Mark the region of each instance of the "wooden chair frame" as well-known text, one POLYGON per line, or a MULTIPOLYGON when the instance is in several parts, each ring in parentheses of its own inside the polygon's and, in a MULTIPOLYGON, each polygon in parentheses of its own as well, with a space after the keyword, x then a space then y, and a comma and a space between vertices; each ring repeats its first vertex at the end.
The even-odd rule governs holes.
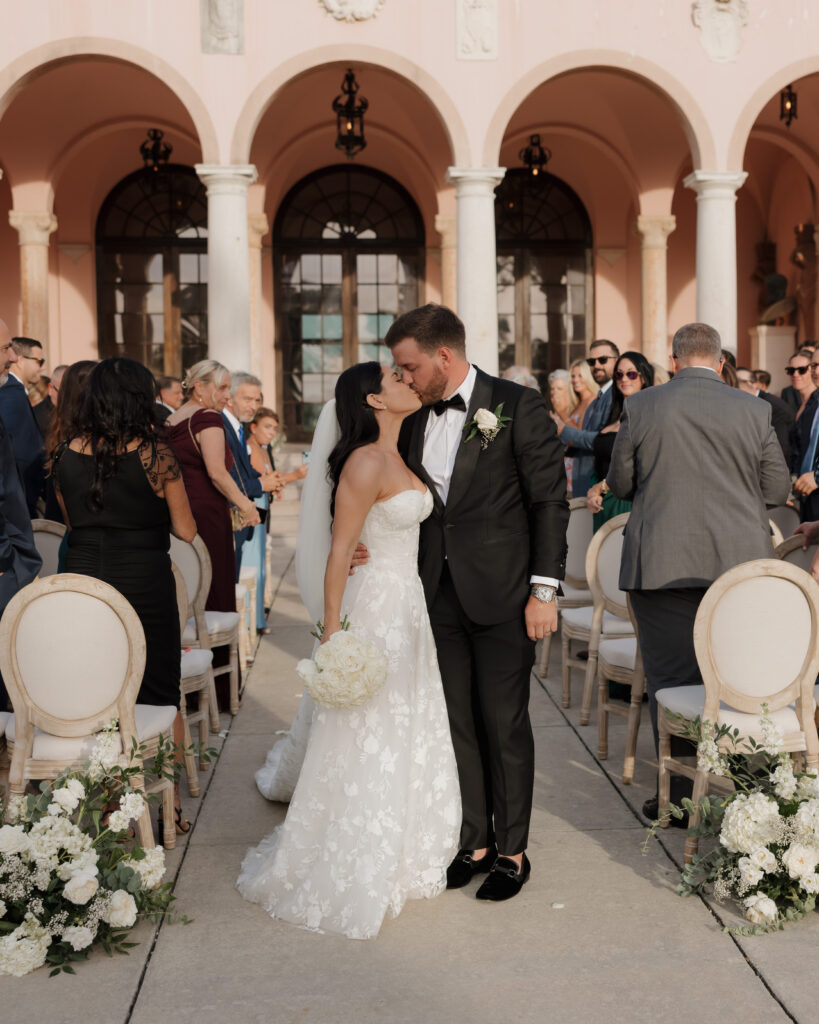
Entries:
POLYGON ((248 625, 251 657, 255 650, 258 637, 257 620, 257 604, 258 570, 253 567, 241 568, 239 582, 245 584, 248 590, 249 610, 248 614, 249 620, 248 625))
MULTIPOLYGON (((32 520, 31 524, 34 537, 35 547, 40 551, 37 541, 37 534, 49 534, 53 536, 59 537, 61 541, 66 532, 66 528, 64 524, 50 520, 37 518, 32 520)), ((42 570, 38 577, 43 578, 53 573, 43 574, 42 570)))
MULTIPOLYGON (((774 553, 776 558, 786 560, 788 555, 797 550, 803 548, 803 539, 802 535, 798 535, 787 538, 775 547, 774 553)), ((806 548, 815 554, 818 545, 816 544, 809 544, 806 548)))
MULTIPOLYGON (((538 674, 544 679, 547 675, 553 633, 548 636, 544 638, 541 644, 541 654, 538 674)), ((589 592, 588 600, 579 600, 574 598, 558 597, 558 616, 562 608, 572 608, 581 607, 591 604, 591 596, 589 592)), ((573 576, 567 573, 564 579, 565 583, 578 589, 588 590, 588 584, 585 576, 573 576)), ((592 515, 587 506, 586 499, 583 497, 569 500, 570 517, 572 512, 578 511, 582 509, 587 511, 590 517, 592 515)), ((570 690, 567 694, 564 686, 563 697, 563 707, 569 707, 571 697, 570 690)))
POLYGON ((627 637, 602 637, 598 654, 598 756, 602 761, 608 758, 608 714, 614 714, 626 718, 628 723, 622 780, 625 785, 632 785, 635 765, 637 739, 641 720, 643 697, 645 690, 645 678, 637 628, 630 600, 627 598, 627 608, 633 628, 636 647, 635 665, 633 669, 627 669, 608 662, 604 654, 605 640, 631 639, 627 637), (616 682, 629 686, 631 691, 629 706, 610 701, 608 681, 616 682))
POLYGON ((8 713, 0 709, 0 789, 5 796, 8 791, 9 759, 5 734, 5 728, 8 717, 8 713))
POLYGON ((771 534, 771 539, 775 549, 779 547, 783 543, 784 539, 781 531, 777 524, 773 520, 769 518, 768 521, 771 534))
MULTIPOLYGON (((86 759, 66 763, 62 760, 33 759, 35 727, 58 737, 77 738, 92 736, 105 728, 116 717, 122 745, 121 766, 130 765, 133 740, 138 741, 134 711, 144 671, 146 654, 144 632, 136 612, 122 595, 108 584, 90 577, 74 574, 57 574, 33 582, 17 593, 8 604, 0 621, 0 669, 11 699, 15 717, 15 738, 10 747, 9 793, 22 796, 29 780, 55 779, 67 769, 78 770, 84 767, 86 759), (17 649, 17 635, 23 612, 43 595, 62 592, 83 594, 101 601, 116 614, 124 630, 128 644, 128 664, 118 695, 111 703, 85 718, 68 720, 56 717, 40 708, 31 697, 21 677, 17 649)), ((170 779, 160 778, 146 788, 144 772, 132 777, 134 787, 148 793, 162 793, 164 821, 163 846, 173 848, 176 842, 174 814, 174 786, 170 779)), ((137 825, 140 844, 147 849, 156 845, 147 803, 137 825)), ((161 736, 143 741, 145 759, 156 755, 161 736)))
MULTIPOLYGON (((207 761, 203 756, 209 737, 210 709, 210 691, 212 687, 212 669, 209 668, 206 672, 180 679, 180 712, 182 716, 184 740, 186 751, 184 761, 189 791, 192 798, 200 794, 200 785, 195 756, 192 750, 192 738, 190 726, 199 724, 199 742, 202 748, 199 759, 199 767, 204 770, 207 766, 207 761), (195 712, 189 713, 187 709, 186 695, 198 694, 198 706, 195 712)), ((172 563, 180 622, 180 631, 184 630, 188 617, 188 596, 183 574, 176 565, 172 563)))
MULTIPOLYGON (((775 558, 743 563, 725 573, 711 585, 700 604, 694 624, 694 647, 705 690, 705 699, 701 719, 718 723, 720 702, 746 714, 760 715, 762 703, 767 703, 770 711, 777 711, 794 703, 801 727, 799 731, 784 736, 783 750, 804 753, 808 771, 819 771, 819 737, 814 716, 814 687, 819 667, 819 584, 800 568, 775 558), (735 690, 720 678, 711 653, 711 633, 714 614, 722 598, 736 585, 761 576, 783 579, 793 583, 804 595, 810 608, 811 634, 803 663, 796 677, 776 692, 759 697, 753 697, 735 690)), ((668 714, 662 704, 658 703, 659 748, 658 769, 659 810, 661 817, 670 803, 670 774, 679 774, 694 781, 692 800, 696 806, 711 784, 724 789, 726 782, 692 763, 670 756, 671 736, 683 734, 683 725, 668 714)), ((698 848, 698 837, 689 835, 685 848, 685 862, 690 864, 698 848)), ((697 812, 689 824, 694 827, 700 821, 697 812)), ((760 733, 746 734, 759 740, 760 733)), ((746 737, 740 734, 739 743, 746 737)))

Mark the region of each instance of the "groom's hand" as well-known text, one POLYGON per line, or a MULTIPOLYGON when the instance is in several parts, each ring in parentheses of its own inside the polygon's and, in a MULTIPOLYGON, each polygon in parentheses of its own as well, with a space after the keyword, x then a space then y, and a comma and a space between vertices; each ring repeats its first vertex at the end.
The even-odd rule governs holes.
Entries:
POLYGON ((556 600, 549 602, 543 602, 530 595, 525 610, 525 622, 528 636, 531 641, 536 641, 556 631, 558 623, 558 613, 556 600))
POLYGON ((365 545, 359 542, 356 546, 351 562, 349 573, 350 577, 354 574, 356 568, 367 564, 369 560, 369 552, 365 545))

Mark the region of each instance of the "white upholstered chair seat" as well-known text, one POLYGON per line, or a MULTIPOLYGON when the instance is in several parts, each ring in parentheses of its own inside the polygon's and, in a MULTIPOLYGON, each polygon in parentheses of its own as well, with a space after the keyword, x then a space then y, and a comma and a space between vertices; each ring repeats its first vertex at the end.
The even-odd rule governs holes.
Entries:
POLYGON ((635 669, 637 654, 637 641, 636 637, 613 638, 602 639, 599 648, 599 658, 612 666, 631 671, 635 669))
MULTIPOLYGON (((593 606, 578 608, 566 609, 561 612, 564 622, 573 627, 590 631, 593 617, 593 606)), ((602 633, 606 635, 617 635, 628 636, 633 635, 633 627, 629 620, 620 618, 608 612, 603 612, 602 633)))
POLYGON ((10 712, 0 711, 0 737, 4 736, 6 732, 6 728, 8 721, 11 716, 10 712))
POLYGON ((213 658, 213 651, 205 649, 190 649, 182 652, 181 665, 181 676, 182 680, 200 676, 207 672, 212 664, 213 658))
POLYGON ((568 602, 574 602, 587 601, 590 605, 592 601, 591 591, 586 588, 577 587, 562 581, 561 586, 563 593, 558 599, 558 605, 568 602))
MULTIPOLYGON (((699 685, 668 688, 658 691, 656 695, 657 702, 670 712, 692 720, 703 713, 705 697, 705 686, 699 685)), ((741 736, 758 736, 761 732, 759 716, 738 711, 721 701, 717 725, 726 725, 739 730, 741 736)), ((771 720, 786 735, 801 732, 799 721, 793 704, 770 713, 771 720)))
MULTIPOLYGON (((97 734, 73 738, 56 736, 35 728, 32 758, 36 760, 73 762, 82 761, 89 757, 98 740, 97 734)), ((134 713, 138 738, 141 743, 153 739, 164 733, 170 736, 178 708, 170 706, 136 705, 134 713)), ((5 729, 6 737, 10 745, 14 743, 15 733, 14 714, 8 716, 5 729)), ((118 740, 119 735, 117 731, 114 735, 118 740)))
MULTIPOLYGON (((213 611, 205 611, 205 619, 209 635, 213 636, 233 631, 237 628, 239 621, 239 613, 235 612, 213 611)), ((195 621, 192 616, 187 621, 182 637, 183 644, 196 643, 196 634, 195 621)))

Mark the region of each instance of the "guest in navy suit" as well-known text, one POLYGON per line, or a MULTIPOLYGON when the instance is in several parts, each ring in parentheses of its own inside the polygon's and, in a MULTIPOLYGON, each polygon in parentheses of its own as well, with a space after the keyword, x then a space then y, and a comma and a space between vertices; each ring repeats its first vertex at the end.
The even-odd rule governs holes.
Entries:
POLYGON ((22 484, 30 517, 37 517, 36 505, 43 489, 44 476, 43 465, 44 459, 43 440, 28 397, 26 385, 38 379, 43 362, 42 347, 38 341, 26 338, 11 338, 8 328, 4 323, 0 329, 0 348, 7 348, 7 354, 4 358, 6 380, 0 385, 0 416, 6 429, 22 484))
MULTIPOLYGON (((277 493, 282 487, 281 475, 275 470, 261 475, 251 464, 247 448, 246 425, 252 421, 262 402, 261 381, 250 373, 234 372, 231 381, 231 397, 222 414, 226 430, 226 436, 233 458, 232 476, 237 484, 251 500, 261 497, 263 493, 277 493)), ((253 527, 247 527, 234 532, 236 577, 237 582, 241 566, 242 546, 253 532, 253 527)))

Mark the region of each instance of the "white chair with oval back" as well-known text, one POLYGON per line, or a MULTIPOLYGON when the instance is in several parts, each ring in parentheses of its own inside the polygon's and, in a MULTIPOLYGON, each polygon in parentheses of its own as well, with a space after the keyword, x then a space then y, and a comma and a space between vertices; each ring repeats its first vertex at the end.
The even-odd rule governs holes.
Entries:
MULTIPOLYGON (((707 770, 670 754, 671 736, 685 734, 685 722, 701 719, 739 729, 738 752, 743 753, 742 739, 749 737, 761 742, 760 714, 766 702, 772 719, 784 735, 783 750, 803 753, 809 772, 819 769, 819 738, 814 718, 814 686, 819 668, 819 584, 799 568, 781 560, 765 559, 741 564, 725 573, 711 585, 701 602, 694 625, 694 646, 704 685, 668 688, 657 692, 659 739, 658 780, 660 815, 669 805, 671 773, 694 779, 693 799, 695 806, 711 784, 724 789, 726 780, 710 775, 707 770)), ((685 849, 685 862, 690 863, 698 848, 698 838, 689 834, 685 849)), ((699 814, 692 816, 691 825, 698 824, 699 814)), ((735 750, 725 742, 726 753, 735 750)))
POLYGON ((774 549, 776 557, 791 564, 799 567, 809 573, 813 559, 817 551, 817 544, 811 544, 803 548, 803 537, 800 535, 788 537, 774 549))
POLYGON ((31 524, 35 546, 43 561, 41 569, 38 575, 42 578, 56 574, 58 570, 59 550, 66 532, 66 528, 64 524, 44 519, 33 519, 31 524))
MULTIPOLYGON (((12 796, 24 793, 28 780, 53 780, 67 769, 82 769, 97 742, 97 733, 117 718, 121 765, 130 764, 134 738, 145 747, 144 758, 155 756, 161 737, 170 736, 178 708, 135 704, 145 665, 145 638, 139 618, 125 598, 109 585, 84 575, 62 574, 35 581, 21 590, 9 603, 0 622, 0 667, 14 711, 6 723, 6 735, 11 755, 9 789, 12 796)), ((164 844, 168 849, 175 845, 173 782, 161 776, 146 790, 163 795, 164 844)), ((151 847, 155 844, 147 806, 137 825, 141 845, 151 847)), ((143 774, 134 777, 134 787, 145 788, 143 774)))
POLYGON ((593 536, 586 555, 586 573, 594 605, 566 610, 562 612, 563 685, 564 695, 570 687, 570 665, 586 668, 579 724, 589 723, 596 674, 599 644, 602 636, 630 637, 634 635, 633 626, 629 619, 625 593, 618 588, 623 531, 630 513, 623 513, 606 522, 593 536), (569 657, 571 640, 585 642, 588 646, 588 659, 585 663, 569 657))
MULTIPOLYGON (((234 611, 205 611, 205 604, 210 587, 212 571, 210 556, 202 539, 198 534, 190 543, 171 536, 171 558, 183 574, 188 593, 190 614, 182 634, 182 645, 211 650, 219 646, 229 646, 229 664, 212 670, 213 676, 229 673, 230 712, 234 715, 239 711, 239 671, 238 666, 239 614, 234 611)), ((210 694, 211 729, 216 732, 220 731, 215 686, 210 694)))
POLYGON ((775 524, 783 538, 788 539, 793 535, 794 531, 799 525, 800 519, 799 514, 795 508, 789 505, 782 505, 767 510, 767 514, 771 522, 775 524))
MULTIPOLYGON (((591 606, 592 600, 585 573, 585 563, 586 553, 593 534, 593 515, 587 506, 585 497, 569 501, 570 516, 567 531, 567 550, 565 576, 561 586, 563 593, 557 600, 559 613, 564 609, 591 606)), ((544 679, 547 675, 552 636, 551 634, 542 641, 539 675, 544 679)), ((569 707, 571 694, 564 688, 562 699, 563 707, 569 707)), ((573 664, 581 665, 578 659, 573 664)))
POLYGON ((5 793, 8 787, 8 776, 9 762, 5 737, 6 725, 11 714, 4 710, 0 712, 0 789, 5 793))
POLYGON ((781 530, 773 519, 768 520, 772 543, 775 549, 783 543, 784 539, 781 530))
POLYGON ((626 602, 635 635, 631 637, 601 637, 598 654, 598 756, 602 761, 608 758, 608 716, 613 713, 628 720, 622 782, 629 786, 633 781, 637 740, 641 717, 643 697, 645 689, 645 679, 635 620, 630 601, 626 602), (610 700, 609 681, 630 687, 630 701, 628 705, 610 700))

